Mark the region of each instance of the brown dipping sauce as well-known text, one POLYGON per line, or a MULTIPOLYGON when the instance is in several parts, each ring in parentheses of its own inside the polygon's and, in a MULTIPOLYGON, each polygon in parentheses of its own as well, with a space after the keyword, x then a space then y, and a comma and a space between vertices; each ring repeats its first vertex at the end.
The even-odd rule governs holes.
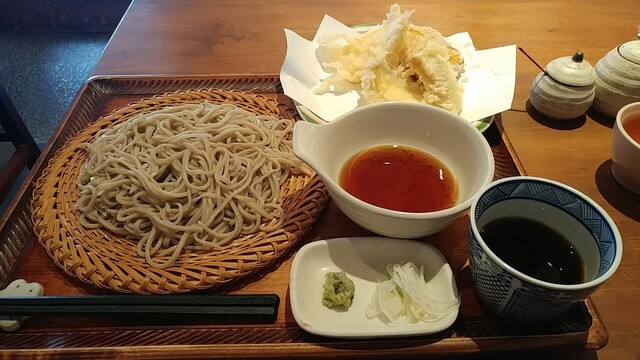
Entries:
POLYGON ((431 155, 419 149, 402 145, 382 145, 367 149, 358 153, 348 160, 342 167, 339 178, 339 185, 352 195, 370 204, 388 209, 407 212, 431 212, 445 209, 454 206, 457 200, 457 185, 451 171, 441 162, 431 155))
POLYGON ((623 124, 623 128, 636 143, 640 144, 640 111, 638 111, 630 114, 623 124))

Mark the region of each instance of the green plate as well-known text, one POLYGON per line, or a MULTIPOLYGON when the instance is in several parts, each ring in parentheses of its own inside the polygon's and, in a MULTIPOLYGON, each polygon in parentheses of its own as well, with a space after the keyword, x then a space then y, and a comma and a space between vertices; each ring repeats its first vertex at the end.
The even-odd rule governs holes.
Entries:
MULTIPOLYGON (((297 111, 303 120, 312 123, 319 124, 323 124, 328 122, 326 121, 311 111, 303 105, 299 103, 294 101, 297 111)), ((486 131, 490 126, 493 123, 495 115, 492 115, 485 118, 472 122, 472 126, 473 125, 481 132, 486 131)))

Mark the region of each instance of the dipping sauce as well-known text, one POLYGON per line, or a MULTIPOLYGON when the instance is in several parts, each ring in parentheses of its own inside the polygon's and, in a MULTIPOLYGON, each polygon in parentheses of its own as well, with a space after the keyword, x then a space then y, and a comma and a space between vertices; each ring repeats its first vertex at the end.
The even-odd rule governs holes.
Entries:
POLYGON ((624 130, 625 130, 636 143, 640 144, 640 111, 634 112, 628 115, 626 119, 624 120, 623 125, 624 130))
POLYGON ((367 149, 353 156, 342 167, 339 178, 339 185, 352 195, 370 204, 388 209, 409 212, 428 212, 442 210, 455 205, 457 198, 457 186, 451 171, 440 161, 426 152, 413 147, 401 145, 382 145, 367 149))
POLYGON ((479 232, 490 249, 502 260, 520 272, 540 280, 556 284, 579 284, 585 281, 585 265, 580 255, 566 238, 545 224, 534 220, 521 217, 507 217, 490 221, 479 232))

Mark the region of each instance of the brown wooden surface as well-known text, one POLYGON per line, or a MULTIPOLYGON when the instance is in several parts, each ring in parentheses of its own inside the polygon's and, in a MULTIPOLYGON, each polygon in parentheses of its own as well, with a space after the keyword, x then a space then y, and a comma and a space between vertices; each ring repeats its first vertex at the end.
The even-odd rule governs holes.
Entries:
MULTIPOLYGON (((283 28, 289 28, 308 38, 312 37, 325 12, 349 25, 379 21, 391 3, 384 1, 233 1, 139 1, 134 2, 95 69, 93 74, 177 74, 278 73, 286 50, 283 28)), ((640 358, 640 317, 635 310, 640 291, 640 198, 622 189, 610 176, 610 142, 611 120, 601 119, 596 115, 568 124, 546 123, 533 113, 526 112, 529 88, 538 70, 523 54, 518 53, 515 97, 510 111, 503 115, 503 126, 522 171, 530 175, 544 176, 567 183, 591 196, 613 216, 623 236, 625 247, 622 263, 614 277, 593 296, 607 326, 610 336, 608 345, 600 351, 567 355, 574 358, 635 359, 640 358)), ((517 43, 543 66, 556 57, 568 55, 578 49, 584 52, 587 60, 593 65, 611 49, 624 42, 635 39, 637 27, 640 23, 640 5, 637 0, 576 2, 572 1, 489 0, 485 1, 438 0, 402 2, 401 6, 406 9, 416 8, 412 22, 436 27, 445 35, 461 31, 468 31, 479 49, 517 43)))
MULTIPOLYGON (((146 75, 278 74, 285 52, 284 28, 289 28, 308 38, 312 37, 325 12, 349 25, 380 21, 391 3, 379 1, 321 2, 262 0, 245 1, 167 0, 138 0, 133 3, 94 70, 93 75, 146 75)), ((551 178, 566 183, 591 196, 611 214, 622 233, 625 248, 622 263, 617 273, 592 297, 609 333, 608 344, 602 349, 549 355, 552 358, 583 359, 638 359, 640 355, 640 317, 637 313, 637 299, 640 294, 640 197, 623 190, 610 176, 610 144, 611 121, 595 114, 562 124, 547 121, 530 109, 527 103, 529 86, 539 70, 520 52, 517 57, 516 91, 512 110, 502 114, 500 124, 521 172, 551 178)), ((404 9, 417 9, 411 20, 415 23, 435 27, 445 35, 468 30, 479 49, 517 43, 541 64, 579 49, 593 65, 608 51, 621 43, 635 38, 636 26, 640 21, 640 9, 637 0, 576 2, 571 1, 488 0, 484 1, 441 0, 437 1, 400 3, 404 9)), ((447 349, 437 345, 443 342, 431 339, 421 344, 405 342, 393 347, 368 342, 345 347, 331 343, 314 342, 315 346, 305 354, 318 357, 328 355, 348 357, 367 353, 354 351, 370 348, 378 355, 401 358, 407 355, 447 355, 447 349)), ((507 337, 489 344, 477 339, 467 351, 475 358, 539 358, 540 354, 528 355, 526 350, 549 339, 534 336, 530 338, 514 340, 507 337), (477 354, 489 345, 506 350, 525 349, 521 354, 477 354)), ((169 351, 162 347, 105 348, 103 354, 137 357, 214 357, 216 353, 205 353, 202 346, 176 346, 169 351)), ((329 207, 307 240, 339 236, 364 234, 329 207)), ((78 294, 91 291, 53 272, 47 279, 51 284, 50 294, 59 289, 78 289, 78 294)), ((275 278, 271 271, 258 282, 245 286, 244 291, 255 291, 264 286, 286 286, 286 280, 275 278)), ((457 226, 429 240, 440 246, 451 246, 450 237, 463 238, 467 235, 457 226)), ((458 271, 466 259, 464 242, 460 242, 447 258, 458 271)), ((219 351, 218 355, 260 356, 259 346, 246 353, 241 343, 219 351)), ((305 347, 293 343, 278 350, 283 356, 305 347)), ((39 270, 45 273, 49 271, 45 262, 39 270)), ((293 321, 283 308, 285 321, 293 321)), ((79 351, 78 356, 90 357, 86 351, 79 351)), ((277 271, 288 269, 285 261, 277 271)), ((25 258, 38 257, 26 251, 25 258)), ((60 323, 51 323, 51 328, 56 328, 60 323)))

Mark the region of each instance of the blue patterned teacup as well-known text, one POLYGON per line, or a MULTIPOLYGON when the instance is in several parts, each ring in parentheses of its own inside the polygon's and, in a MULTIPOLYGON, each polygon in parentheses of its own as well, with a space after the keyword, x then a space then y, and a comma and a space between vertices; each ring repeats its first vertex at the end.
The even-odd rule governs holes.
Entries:
MULTIPOLYGON (((622 256, 622 240, 615 223, 601 207, 582 193, 568 186, 551 180, 526 176, 517 176, 496 181, 486 186, 473 201, 470 210, 469 243, 470 268, 476 291, 482 303, 494 313, 507 320, 525 323, 534 323, 549 320, 561 314, 572 304, 583 300, 591 294, 616 271, 622 256), (567 240, 584 264, 581 280, 567 284, 542 280, 540 274, 528 274, 518 270, 521 264, 509 264, 498 256, 483 238, 485 227, 492 222, 511 217, 536 221, 545 225, 567 240)), ((523 233, 521 238, 503 238, 507 247, 527 236, 523 233)), ((537 250, 521 254, 525 263, 537 250)), ((541 241, 539 247, 543 249, 548 246, 541 241)))

